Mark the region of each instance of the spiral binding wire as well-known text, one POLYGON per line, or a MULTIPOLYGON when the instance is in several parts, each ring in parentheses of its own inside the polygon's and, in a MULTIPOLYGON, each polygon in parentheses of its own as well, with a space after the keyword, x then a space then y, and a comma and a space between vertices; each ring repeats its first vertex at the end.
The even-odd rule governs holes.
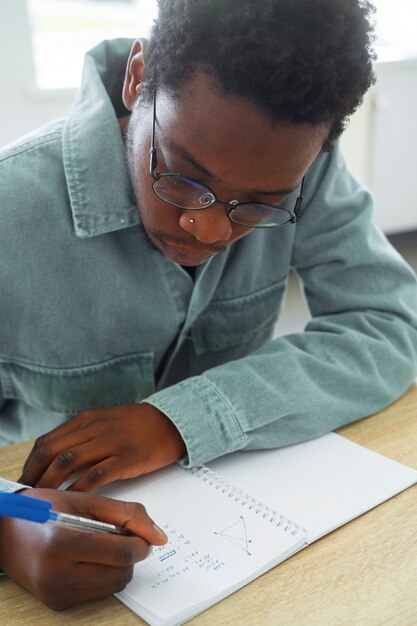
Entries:
POLYGON ((200 479, 212 486, 217 490, 221 490, 221 493, 248 509, 252 511, 257 515, 281 528, 285 531, 295 535, 300 531, 307 532, 306 529, 272 509, 247 493, 224 479, 219 475, 204 465, 200 464, 191 469, 191 473, 195 475, 200 479))

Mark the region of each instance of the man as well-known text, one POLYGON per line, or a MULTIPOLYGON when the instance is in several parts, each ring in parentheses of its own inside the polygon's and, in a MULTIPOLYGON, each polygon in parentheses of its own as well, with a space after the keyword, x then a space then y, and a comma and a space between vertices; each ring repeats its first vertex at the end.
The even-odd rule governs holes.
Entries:
MULTIPOLYGON (((96 496, 52 491, 74 472, 80 473, 72 490, 90 491, 113 480, 137 476, 177 461, 188 467, 232 451, 283 446, 311 438, 379 410, 405 391, 417 373, 417 290, 415 276, 371 223, 372 204, 368 192, 347 174, 336 140, 373 81, 371 5, 363 0, 263 0, 159 0, 160 13, 149 42, 138 40, 132 46, 123 40, 103 44, 87 55, 82 89, 71 115, 4 151, 0 167, 3 257, 1 325, 2 434, 4 443, 40 435, 24 467, 20 482, 5 485, 11 490, 33 485, 23 493, 49 498, 58 507, 84 511, 113 523, 126 523, 96 496), (302 281, 312 317, 304 332, 271 340, 291 266, 302 281)), ((23 522, 3 522, 0 567, 55 609, 86 598, 73 567, 70 571, 71 599, 65 591, 69 538, 62 530, 55 542, 36 528, 26 535, 24 550, 32 553, 37 566, 28 578, 24 554, 18 547, 23 522)), ((129 555, 127 567, 144 556, 144 543, 158 542, 143 511, 130 527, 144 540, 129 555)), ((116 591, 125 580, 114 581, 115 560, 105 560, 111 581, 89 590, 88 599, 116 591)), ((93 548, 85 569, 97 567, 97 548, 93 548)))

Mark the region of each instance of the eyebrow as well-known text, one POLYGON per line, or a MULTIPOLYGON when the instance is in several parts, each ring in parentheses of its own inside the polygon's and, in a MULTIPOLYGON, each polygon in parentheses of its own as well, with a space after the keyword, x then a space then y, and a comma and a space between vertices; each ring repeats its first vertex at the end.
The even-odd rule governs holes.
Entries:
MULTIPOLYGON (((195 168, 211 179, 216 182, 222 182, 222 180, 213 173, 198 162, 185 148, 170 140, 164 140, 169 150, 173 152, 183 160, 191 164, 195 168)), ((296 189, 300 183, 298 183, 294 186, 271 191, 249 190, 247 193, 259 195, 270 196, 287 195, 296 189)))

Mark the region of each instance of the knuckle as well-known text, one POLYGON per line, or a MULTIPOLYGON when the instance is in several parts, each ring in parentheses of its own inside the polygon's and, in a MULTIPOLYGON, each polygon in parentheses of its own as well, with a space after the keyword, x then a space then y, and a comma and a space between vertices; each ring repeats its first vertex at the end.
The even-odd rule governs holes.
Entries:
POLYGON ((115 580, 115 592, 122 591, 132 579, 133 577, 133 566, 129 566, 124 569, 118 576, 117 580, 115 580))
POLYGON ((50 608, 54 610, 59 610, 60 606, 60 600, 57 596, 56 589, 50 576, 47 574, 40 573, 36 581, 36 594, 39 599, 44 604, 50 608))
POLYGON ((87 474, 86 479, 88 483, 95 484, 101 482, 106 473, 104 469, 100 467, 94 467, 89 470, 87 474))
POLYGON ((152 545, 148 544, 146 541, 142 540, 141 545, 139 549, 138 556, 138 561, 142 561, 146 559, 151 553, 153 549, 152 545))
POLYGON ((101 415, 97 413, 97 409, 86 409, 85 411, 81 412, 78 416, 80 423, 78 427, 81 431, 82 430, 88 429, 95 425, 101 423, 102 419, 101 415))
POLYGON ((93 413, 92 409, 86 409, 78 414, 78 419, 83 420, 88 420, 92 418, 93 417, 93 413))
POLYGON ((123 542, 123 545, 117 546, 115 555, 116 561, 120 566, 132 566, 134 562, 134 555, 132 549, 124 544, 127 542, 123 542))
POLYGON ((65 451, 61 452, 60 452, 56 458, 55 462, 58 467, 58 468, 62 469, 72 465, 74 463, 75 459, 75 455, 72 451, 68 450, 65 451))
POLYGON ((53 593, 47 596, 46 601, 41 598, 40 598, 43 603, 51 610, 56 611, 61 611, 68 607, 69 602, 59 597, 58 596, 57 598, 55 593, 53 593))
POLYGON ((145 508, 143 504, 139 503, 129 503, 130 508, 131 506, 131 511, 134 516, 140 517, 147 516, 147 513, 145 508))
POLYGON ((41 590, 37 595, 40 601, 50 609, 50 610, 57 611, 63 610, 64 606, 60 599, 56 597, 55 593, 52 592, 52 590, 48 591, 41 590))
POLYGON ((37 461, 42 461, 50 456, 51 449, 48 441, 44 435, 35 441, 34 448, 34 455, 37 461))
POLYGON ((147 512, 145 508, 142 504, 134 502, 124 501, 120 501, 120 503, 123 507, 123 511, 125 516, 132 519, 134 518, 143 522, 149 519, 147 512))

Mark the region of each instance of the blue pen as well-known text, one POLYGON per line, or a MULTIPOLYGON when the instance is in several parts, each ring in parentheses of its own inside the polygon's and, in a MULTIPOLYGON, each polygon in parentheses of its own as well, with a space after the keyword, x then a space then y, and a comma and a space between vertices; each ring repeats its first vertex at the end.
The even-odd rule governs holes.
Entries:
POLYGON ((52 510, 52 504, 46 501, 14 493, 13 494, 0 492, 0 516, 16 518, 42 523, 52 522, 52 523, 72 529, 107 532, 120 535, 135 536, 132 532, 119 526, 91 519, 77 516, 52 510))

